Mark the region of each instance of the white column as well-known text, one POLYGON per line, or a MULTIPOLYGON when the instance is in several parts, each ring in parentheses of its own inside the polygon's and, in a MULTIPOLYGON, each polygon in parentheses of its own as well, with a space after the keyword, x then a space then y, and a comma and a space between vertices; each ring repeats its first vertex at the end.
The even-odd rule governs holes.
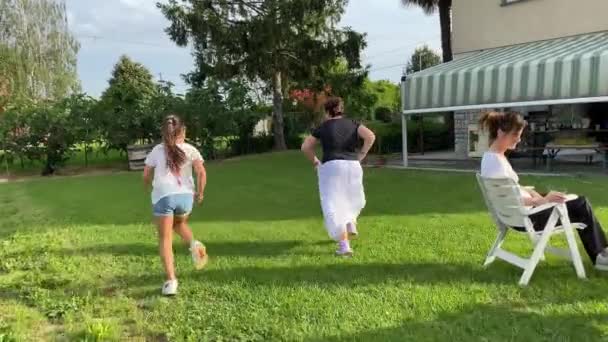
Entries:
POLYGON ((407 117, 406 113, 401 115, 402 121, 402 148, 403 150, 402 155, 403 161, 402 159, 403 165, 404 167, 408 167, 408 151, 407 146, 408 148, 407 139, 407 117))
POLYGON ((407 131, 407 114, 403 113, 405 111, 406 95, 405 93, 406 89, 405 84, 406 80, 406 76, 404 72, 404 74, 401 78, 400 90, 401 102, 401 106, 400 110, 402 112, 401 116, 402 122, 402 161, 403 167, 408 167, 407 131))

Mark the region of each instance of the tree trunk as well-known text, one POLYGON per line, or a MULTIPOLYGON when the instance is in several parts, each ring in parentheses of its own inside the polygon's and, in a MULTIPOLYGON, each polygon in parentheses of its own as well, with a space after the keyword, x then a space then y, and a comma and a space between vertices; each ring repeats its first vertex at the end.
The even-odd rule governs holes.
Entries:
MULTIPOLYGON (((439 0, 439 12, 441 32, 443 63, 448 62, 453 59, 452 51, 451 36, 452 31, 451 30, 452 23, 451 22, 451 12, 452 0, 439 0)), ((444 113, 444 121, 448 128, 448 138, 452 146, 454 146, 455 137, 454 114, 453 112, 444 113)))
POLYGON ((452 54, 451 33, 451 12, 452 0, 439 0, 439 12, 441 31, 443 62, 450 62, 453 58, 452 54))
POLYGON ((275 71, 273 78, 273 123, 274 145, 274 149, 279 151, 287 149, 284 133, 284 127, 283 106, 282 80, 281 78, 282 76, 280 71, 275 71))
POLYGON ((84 153, 85 161, 85 168, 88 168, 88 145, 86 141, 85 143, 85 147, 84 145, 85 149, 84 153))

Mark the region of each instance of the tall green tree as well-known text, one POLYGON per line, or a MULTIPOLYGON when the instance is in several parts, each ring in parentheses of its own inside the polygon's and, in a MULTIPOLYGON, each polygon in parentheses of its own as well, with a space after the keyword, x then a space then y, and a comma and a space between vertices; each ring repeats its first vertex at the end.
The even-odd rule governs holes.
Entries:
POLYGON ((441 57, 436 53, 432 49, 425 45, 416 49, 408 61, 406 68, 406 73, 409 74, 423 70, 439 64, 441 63, 441 57))
POLYGON ((388 109, 392 112, 397 112, 399 108, 399 103, 400 89, 398 85, 393 83, 388 80, 381 80, 375 81, 367 80, 365 83, 365 87, 368 92, 375 94, 377 99, 374 105, 374 109, 379 107, 383 107, 388 109))
POLYGON ((69 29, 67 19, 65 2, 61 0, 0 0, 0 61, 0 83, 5 83, 4 102, 8 102, 8 98, 55 99, 59 99, 73 92, 78 91, 80 86, 77 75, 77 55, 79 44, 69 29))
POLYGON ((416 6, 421 8, 426 13, 429 15, 439 11, 442 47, 443 62, 448 62, 453 60, 451 34, 451 26, 452 28, 451 16, 452 0, 400 0, 406 6, 416 6))
POLYGON ((97 100, 83 93, 78 93, 72 95, 64 100, 63 104, 69 113, 68 121, 69 121, 77 142, 82 144, 84 149, 85 167, 88 167, 89 155, 92 145, 99 140, 101 132, 100 126, 97 121, 95 110, 97 106, 97 100))
POLYGON ((188 77, 188 81, 195 86, 201 86, 207 77, 212 76, 222 80, 229 80, 240 74, 252 81, 262 80, 273 97, 273 130, 275 149, 286 149, 283 112, 283 99, 293 85, 305 80, 315 80, 321 89, 324 85, 322 80, 326 75, 328 68, 338 57, 344 57, 348 62, 349 69, 360 69, 360 53, 364 45, 364 36, 348 28, 341 29, 337 26, 348 0, 186 0, 182 1, 170 0, 165 4, 157 4, 171 24, 166 30, 172 40, 181 46, 193 44, 196 68, 188 77))
POLYGON ((329 67, 326 68, 328 71, 323 79, 325 88, 328 90, 327 95, 342 97, 344 101, 345 111, 350 116, 362 119, 367 119, 371 117, 374 105, 377 101, 377 97, 367 89, 368 75, 367 70, 352 70, 348 68, 348 63, 344 58, 340 58, 329 67))
POLYGON ((129 144, 144 140, 151 141, 157 133, 158 124, 151 109, 151 103, 158 93, 158 89, 149 70, 141 64, 133 61, 128 57, 123 55, 114 67, 108 88, 102 93, 99 104, 100 119, 100 125, 103 129, 102 136, 110 148, 125 150, 129 144))

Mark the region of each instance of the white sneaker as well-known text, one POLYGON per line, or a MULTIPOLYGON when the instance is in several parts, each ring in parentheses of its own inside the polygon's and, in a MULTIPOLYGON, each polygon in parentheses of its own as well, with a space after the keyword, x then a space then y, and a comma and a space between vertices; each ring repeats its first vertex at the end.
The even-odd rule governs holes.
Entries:
POLYGON ((173 296, 177 294, 178 282, 176 279, 174 280, 169 280, 165 282, 162 288, 162 295, 167 296, 173 296))
POLYGON ((608 253, 605 251, 597 255, 595 264, 595 268, 602 271, 608 271, 608 253))
POLYGON ((194 240, 191 243, 190 251, 191 251, 192 258, 194 265, 197 270, 204 268, 208 261, 208 256, 206 252, 206 248, 200 241, 194 240))
POLYGON ((353 251, 348 242, 341 241, 339 242, 338 243, 338 248, 335 253, 337 257, 338 256, 345 257, 349 257, 353 256, 353 251))

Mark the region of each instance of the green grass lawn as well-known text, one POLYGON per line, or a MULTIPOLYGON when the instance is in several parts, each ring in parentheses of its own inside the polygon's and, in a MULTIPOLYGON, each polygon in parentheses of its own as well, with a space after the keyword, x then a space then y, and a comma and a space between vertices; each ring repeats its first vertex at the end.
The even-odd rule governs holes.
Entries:
MULTIPOLYGON (((340 341, 344 340, 395 341, 592 341, 608 339, 608 275, 593 270, 584 255, 589 280, 578 280, 570 263, 551 257, 539 266, 528 288, 516 286, 521 271, 499 260, 486 270, 480 266, 496 234, 482 203, 473 174, 444 173, 378 169, 366 169, 367 207, 359 222, 361 238, 354 242, 355 258, 342 260, 333 256, 334 249, 322 225, 315 173, 297 152, 252 157, 208 164, 209 184, 204 205, 196 209, 191 223, 196 236, 207 244, 211 259, 207 269, 194 272, 188 252, 176 239, 175 248, 180 289, 176 298, 162 298, 158 293, 163 280, 150 213, 148 194, 143 190, 138 173, 83 177, 45 179, 0 185, 0 341, 71 340, 173 340, 340 341)), ((601 220, 608 225, 608 181, 601 178, 525 178, 521 181, 541 188, 558 187, 589 196, 601 220)), ((507 247, 524 252, 529 251, 525 237, 513 234, 507 247)))

